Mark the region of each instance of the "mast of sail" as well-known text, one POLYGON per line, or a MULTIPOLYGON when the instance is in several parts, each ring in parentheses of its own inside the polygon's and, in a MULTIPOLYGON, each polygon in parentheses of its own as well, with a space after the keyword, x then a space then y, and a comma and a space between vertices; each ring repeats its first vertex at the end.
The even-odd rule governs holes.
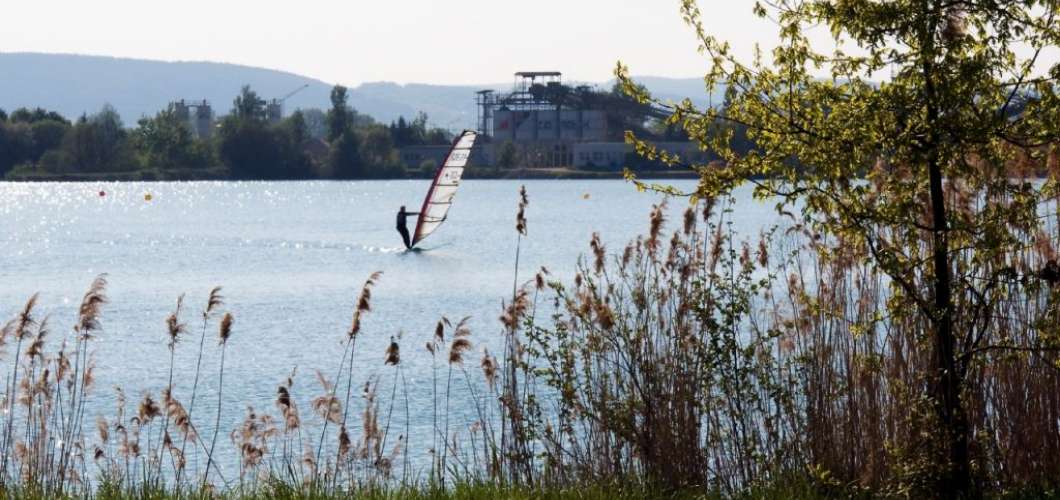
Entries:
POLYGON ((464 168, 469 158, 476 136, 475 131, 465 131, 457 137, 435 175, 434 179, 421 207, 412 243, 414 245, 433 232, 444 221, 460 182, 464 168))

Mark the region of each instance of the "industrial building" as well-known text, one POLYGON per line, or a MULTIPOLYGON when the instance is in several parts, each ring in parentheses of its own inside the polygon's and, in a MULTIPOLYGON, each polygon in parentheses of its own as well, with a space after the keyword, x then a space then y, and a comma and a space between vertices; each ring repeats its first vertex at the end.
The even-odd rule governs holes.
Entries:
POLYGON ((180 99, 181 100, 170 103, 170 107, 179 119, 188 123, 191 129, 199 139, 206 139, 212 136, 214 115, 211 105, 204 99, 200 101, 180 99))
MULTIPOLYGON (((415 145, 400 148, 400 161, 409 169, 419 168, 425 161, 436 167, 442 163, 450 149, 450 145, 415 145)), ((472 150, 469 163, 474 166, 489 166, 494 164, 493 148, 476 143, 472 150)))
MULTIPOLYGON (((476 93, 477 115, 477 128, 481 138, 475 147, 482 150, 477 159, 489 163, 472 162, 477 166, 490 166, 501 157, 501 148, 510 147, 514 149, 516 166, 533 168, 562 167, 608 169, 621 169, 634 151, 624 143, 624 133, 630 124, 642 125, 652 119, 665 118, 666 112, 653 106, 636 103, 630 99, 586 86, 572 86, 563 83, 562 73, 555 71, 517 72, 511 92, 483 90, 476 93)), ((445 146, 402 148, 401 159, 409 167, 418 167, 424 159, 444 156, 445 146)), ((670 148, 691 159, 698 158, 698 149, 688 143, 669 143, 670 148)))
MULTIPOLYGON (((170 109, 175 113, 178 118, 187 123, 192 132, 200 139, 209 139, 213 134, 215 116, 210 103, 206 100, 180 99, 169 104, 170 109)), ((284 104, 287 99, 307 88, 309 84, 304 84, 281 97, 272 99, 265 104, 265 118, 271 124, 278 124, 284 117, 284 104)))
MULTIPOLYGON (((587 142, 574 144, 572 149, 574 157, 571 166, 578 169, 589 170, 616 170, 641 163, 641 159, 636 154, 632 145, 622 142, 587 142)), ((713 159, 706 151, 702 151, 696 143, 688 142, 653 142, 654 146, 660 150, 679 157, 681 161, 702 164, 707 163, 713 159)))

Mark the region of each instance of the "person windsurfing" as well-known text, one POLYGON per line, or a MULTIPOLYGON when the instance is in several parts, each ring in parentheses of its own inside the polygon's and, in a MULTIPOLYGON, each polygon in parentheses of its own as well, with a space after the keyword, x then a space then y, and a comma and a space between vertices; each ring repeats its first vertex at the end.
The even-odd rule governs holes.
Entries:
POLYGON ((411 244, 410 235, 407 226, 406 217, 412 215, 418 215, 420 212, 407 212, 405 207, 403 204, 397 213, 396 222, 396 229, 401 234, 405 246, 408 250, 412 248, 411 244))

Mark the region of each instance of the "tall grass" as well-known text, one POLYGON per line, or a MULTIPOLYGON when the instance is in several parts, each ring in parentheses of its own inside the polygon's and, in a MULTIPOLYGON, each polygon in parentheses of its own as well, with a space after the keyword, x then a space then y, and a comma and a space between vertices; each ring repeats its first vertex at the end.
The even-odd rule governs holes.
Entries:
MULTIPOLYGON (((280 379, 272 408, 249 408, 236 429, 222 429, 225 351, 235 323, 215 287, 205 306, 187 409, 174 390, 175 354, 187 332, 182 298, 164 323, 169 356, 168 381, 157 394, 144 393, 132 409, 121 388, 113 414, 96 417, 95 433, 84 432, 86 406, 94 391, 93 339, 101 335, 107 283, 103 275, 93 282, 81 302, 72 335, 49 346, 51 321, 39 317, 36 294, 3 329, 5 378, 1 420, 0 492, 45 497, 92 495, 257 495, 267 497, 353 495, 458 496, 466 487, 516 497, 581 491, 590 498, 603 488, 618 498, 663 495, 921 495, 941 469, 937 417, 925 395, 932 364, 923 318, 887 307, 898 291, 865 260, 858 246, 792 221, 752 239, 742 239, 732 222, 732 200, 706 200, 689 207, 677 221, 668 221, 665 202, 653 207, 643 235, 614 252, 594 233, 573 277, 561 279, 542 269, 522 283, 518 260, 526 230, 527 196, 519 193, 513 296, 502 307, 498 329, 504 343, 500 361, 483 345, 474 364, 475 341, 466 318, 454 323, 443 316, 421 349, 402 349, 407 334, 395 333, 374 366, 355 365, 356 341, 362 335, 387 335, 364 325, 380 273, 371 274, 359 290, 349 330, 336 333, 343 343, 341 363, 315 375, 322 390, 311 399, 293 371, 280 379), (405 372, 406 360, 431 355, 431 403, 413 408, 405 372), (215 370, 202 366, 206 332, 217 316, 219 362, 215 370), (410 416, 430 411, 430 441, 410 442, 410 416), (197 403, 200 371, 204 382, 217 384, 216 404, 197 403), (222 475, 220 455, 238 457, 238 477, 222 475), (429 470, 419 471, 408 450, 429 450, 429 470), (309 399, 309 413, 298 407, 309 399)), ((997 494, 1050 492, 1060 488, 1060 395, 1057 292, 1047 270, 1056 263, 1055 233, 1030 235, 1020 253, 1002 257, 1016 278, 997 283, 988 316, 977 320, 985 348, 968 360, 971 380, 964 395, 974 433, 975 472, 980 490, 997 494)))

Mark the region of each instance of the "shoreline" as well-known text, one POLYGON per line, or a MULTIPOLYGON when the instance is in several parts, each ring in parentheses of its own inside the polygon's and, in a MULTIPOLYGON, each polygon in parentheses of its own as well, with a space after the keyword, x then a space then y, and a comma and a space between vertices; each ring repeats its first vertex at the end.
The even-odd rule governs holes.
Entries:
MULTIPOLYGON (((258 181, 281 182, 330 181, 381 181, 404 180, 431 180, 426 177, 405 176, 401 177, 371 177, 347 179, 316 179, 312 178, 292 179, 238 178, 201 173, 206 175, 145 176, 140 172, 124 172, 120 173, 86 174, 59 174, 32 176, 23 176, 0 179, 0 182, 23 183, 110 182, 184 182, 207 181, 258 181)), ((471 172, 464 176, 464 180, 621 180, 626 178, 623 171, 602 172, 557 168, 535 168, 514 170, 501 175, 481 175, 471 172)), ((638 179, 697 179, 699 174, 691 171, 651 171, 647 172, 635 172, 638 179)))

